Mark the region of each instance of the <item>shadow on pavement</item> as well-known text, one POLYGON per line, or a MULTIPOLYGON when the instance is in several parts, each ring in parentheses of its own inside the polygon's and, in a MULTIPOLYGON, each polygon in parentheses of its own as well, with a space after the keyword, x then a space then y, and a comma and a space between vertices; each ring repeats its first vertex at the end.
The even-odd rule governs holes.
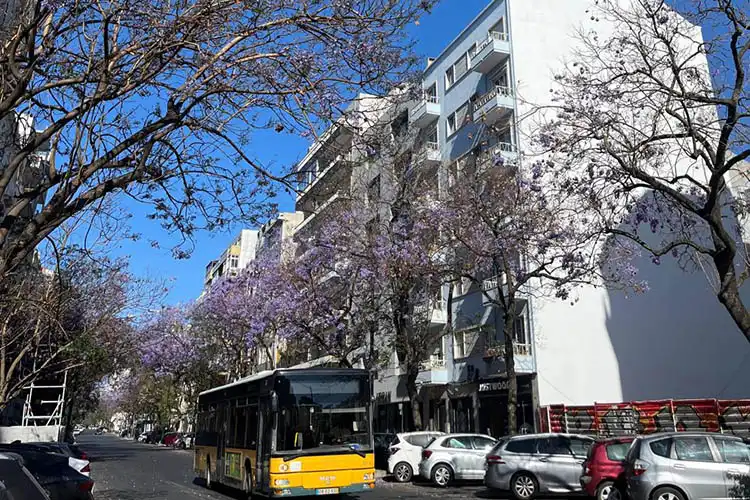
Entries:
POLYGON ((499 491, 497 490, 492 490, 485 488, 485 489, 475 492, 474 495, 476 498, 489 499, 512 499, 510 492, 499 491))
MULTIPOLYGON (((210 490, 226 496, 229 498, 239 500, 247 500, 248 498, 247 494, 239 490, 222 485, 214 485, 210 490)), ((199 478, 197 477, 193 479, 193 484, 200 487, 205 488, 205 479, 199 478)))
POLYGON ((161 499, 165 499, 170 492, 167 490, 156 490, 146 493, 142 491, 134 491, 133 489, 125 490, 103 489, 96 492, 97 498, 101 498, 121 500, 138 500, 161 499))

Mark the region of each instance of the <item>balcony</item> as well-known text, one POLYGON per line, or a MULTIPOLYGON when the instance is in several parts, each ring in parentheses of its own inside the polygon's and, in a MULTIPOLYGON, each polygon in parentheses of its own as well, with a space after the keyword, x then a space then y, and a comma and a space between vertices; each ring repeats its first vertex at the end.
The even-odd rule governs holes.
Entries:
MULTIPOLYGON (((505 352, 505 345, 502 343, 497 343, 493 344, 488 344, 486 348, 484 357, 490 358, 491 357, 503 357, 505 352)), ((515 342, 513 343, 514 356, 531 356, 531 348, 530 344, 523 344, 515 342)))
MULTIPOLYGON (((335 192, 342 184, 347 184, 357 157, 351 151, 345 154, 341 154, 332 159, 328 164, 318 168, 313 177, 297 195, 297 204, 304 204, 304 199, 315 195, 329 196, 335 192), (325 187, 332 187, 331 193, 323 193, 325 187)), ((322 159, 318 162, 323 163, 322 159)))
POLYGON ((410 125, 420 128, 424 128, 437 120, 440 114, 440 104, 437 96, 426 95, 420 100, 419 100, 409 113, 409 121, 410 125))
POLYGON ((427 315, 431 326, 444 325, 447 320, 447 313, 444 302, 441 300, 430 300, 429 302, 415 306, 414 309, 414 314, 427 315))
POLYGON ((327 214, 334 211, 328 210, 332 205, 343 210, 348 209, 348 204, 349 200, 341 191, 337 191, 324 202, 319 205, 315 210, 309 212, 301 223, 295 228, 295 233, 299 238, 304 240, 307 237, 314 237, 316 233, 322 226, 325 222, 327 218, 327 214))
POLYGON ((485 279, 482 283, 482 306, 491 306, 498 305, 497 286, 498 288, 498 279, 501 280, 500 286, 504 288, 505 284, 504 276, 499 278, 497 276, 485 279))
POLYGON ((512 113, 514 109, 514 93, 512 87, 496 86, 492 90, 481 96, 474 102, 473 109, 473 120, 476 122, 482 120, 489 125, 493 125, 500 121, 508 118, 512 113))
MULTIPOLYGON (((514 364, 517 373, 533 373, 535 369, 532 347, 530 344, 513 342, 514 364)), ((501 342, 486 345, 483 358, 488 361, 495 359, 504 359, 505 345, 501 342)))
POLYGON ((439 165, 442 159, 439 144, 436 142, 427 142, 418 150, 418 157, 421 163, 427 164, 428 166, 432 166, 439 165))
POLYGON ((508 34, 503 32, 490 32, 487 38, 478 44, 475 54, 470 61, 471 70, 486 74, 510 56, 510 42, 508 34))
POLYGON ((444 384, 448 382, 448 372, 445 360, 442 355, 431 355, 429 359, 420 362, 420 373, 417 379, 424 383, 439 384, 444 384))
POLYGON ((491 147, 480 156, 478 163, 484 168, 488 168, 496 166, 512 165, 517 163, 518 159, 518 150, 515 144, 504 142, 500 142, 491 147))

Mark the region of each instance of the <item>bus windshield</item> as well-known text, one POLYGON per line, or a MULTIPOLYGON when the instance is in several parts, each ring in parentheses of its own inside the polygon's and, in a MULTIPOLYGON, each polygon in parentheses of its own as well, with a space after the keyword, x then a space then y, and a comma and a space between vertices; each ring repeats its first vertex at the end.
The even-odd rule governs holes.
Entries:
POLYGON ((295 452, 326 447, 340 448, 347 447, 358 450, 370 448, 370 428, 369 423, 370 401, 368 377, 345 375, 328 375, 318 376, 285 374, 278 377, 276 383, 276 390, 279 400, 279 415, 276 450, 280 452, 295 452))

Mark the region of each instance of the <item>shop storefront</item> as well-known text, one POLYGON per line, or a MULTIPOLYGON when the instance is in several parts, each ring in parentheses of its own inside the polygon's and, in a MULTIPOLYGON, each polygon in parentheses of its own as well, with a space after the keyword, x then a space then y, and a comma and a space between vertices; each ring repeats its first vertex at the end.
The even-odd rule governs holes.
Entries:
MULTIPOLYGON (((478 381, 478 402, 479 432, 486 433, 495 437, 503 436, 508 434, 507 406, 508 402, 508 380, 504 378, 493 378, 478 381)), ((535 431, 535 386, 534 375, 517 375, 518 391, 517 418, 517 433, 529 433, 535 431)))

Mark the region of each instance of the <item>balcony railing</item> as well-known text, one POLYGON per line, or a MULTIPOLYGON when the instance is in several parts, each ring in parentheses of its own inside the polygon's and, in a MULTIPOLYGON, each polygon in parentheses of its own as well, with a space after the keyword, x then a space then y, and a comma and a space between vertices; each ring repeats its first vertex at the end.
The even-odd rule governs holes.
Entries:
MULTIPOLYGON (((488 358, 503 357, 505 353, 505 344, 501 343, 486 345, 484 357, 488 358)), ((531 345, 529 344, 513 342, 513 347, 514 355, 519 356, 527 356, 531 355, 531 345)))
POLYGON ((439 143, 430 141, 429 141, 425 143, 425 150, 430 151, 435 151, 439 152, 440 148, 439 143))
POLYGON ((509 39, 508 34, 504 32, 491 31, 488 35, 477 47, 474 55, 472 59, 478 55, 481 51, 496 40, 507 42, 509 39))
POLYGON ((445 369, 446 365, 446 360, 442 356, 438 356, 432 355, 428 360, 424 360, 420 362, 420 371, 426 371, 436 369, 445 369))
POLYGON ((512 163, 517 160, 518 150, 515 144, 505 142, 497 143, 497 144, 482 154, 478 159, 477 163, 479 165, 487 167, 504 165, 509 162, 512 163))
POLYGON ((489 102, 493 99, 499 96, 508 97, 513 97, 514 93, 512 88, 498 85, 488 92, 479 97, 475 102, 473 106, 473 110, 476 111, 489 102))
MULTIPOLYGON (((348 153, 338 155, 329 162, 329 163, 321 165, 320 161, 316 172, 313 172, 313 176, 309 181, 305 180, 301 195, 305 194, 337 165, 343 163, 354 163, 357 159, 357 154, 353 151, 346 152, 348 153)), ((310 171, 302 171, 299 173, 306 173, 310 171)))
POLYGON ((418 100, 416 104, 409 113, 409 122, 420 128, 425 127, 439 118, 440 112, 439 99, 437 95, 424 94, 420 100, 418 100))

